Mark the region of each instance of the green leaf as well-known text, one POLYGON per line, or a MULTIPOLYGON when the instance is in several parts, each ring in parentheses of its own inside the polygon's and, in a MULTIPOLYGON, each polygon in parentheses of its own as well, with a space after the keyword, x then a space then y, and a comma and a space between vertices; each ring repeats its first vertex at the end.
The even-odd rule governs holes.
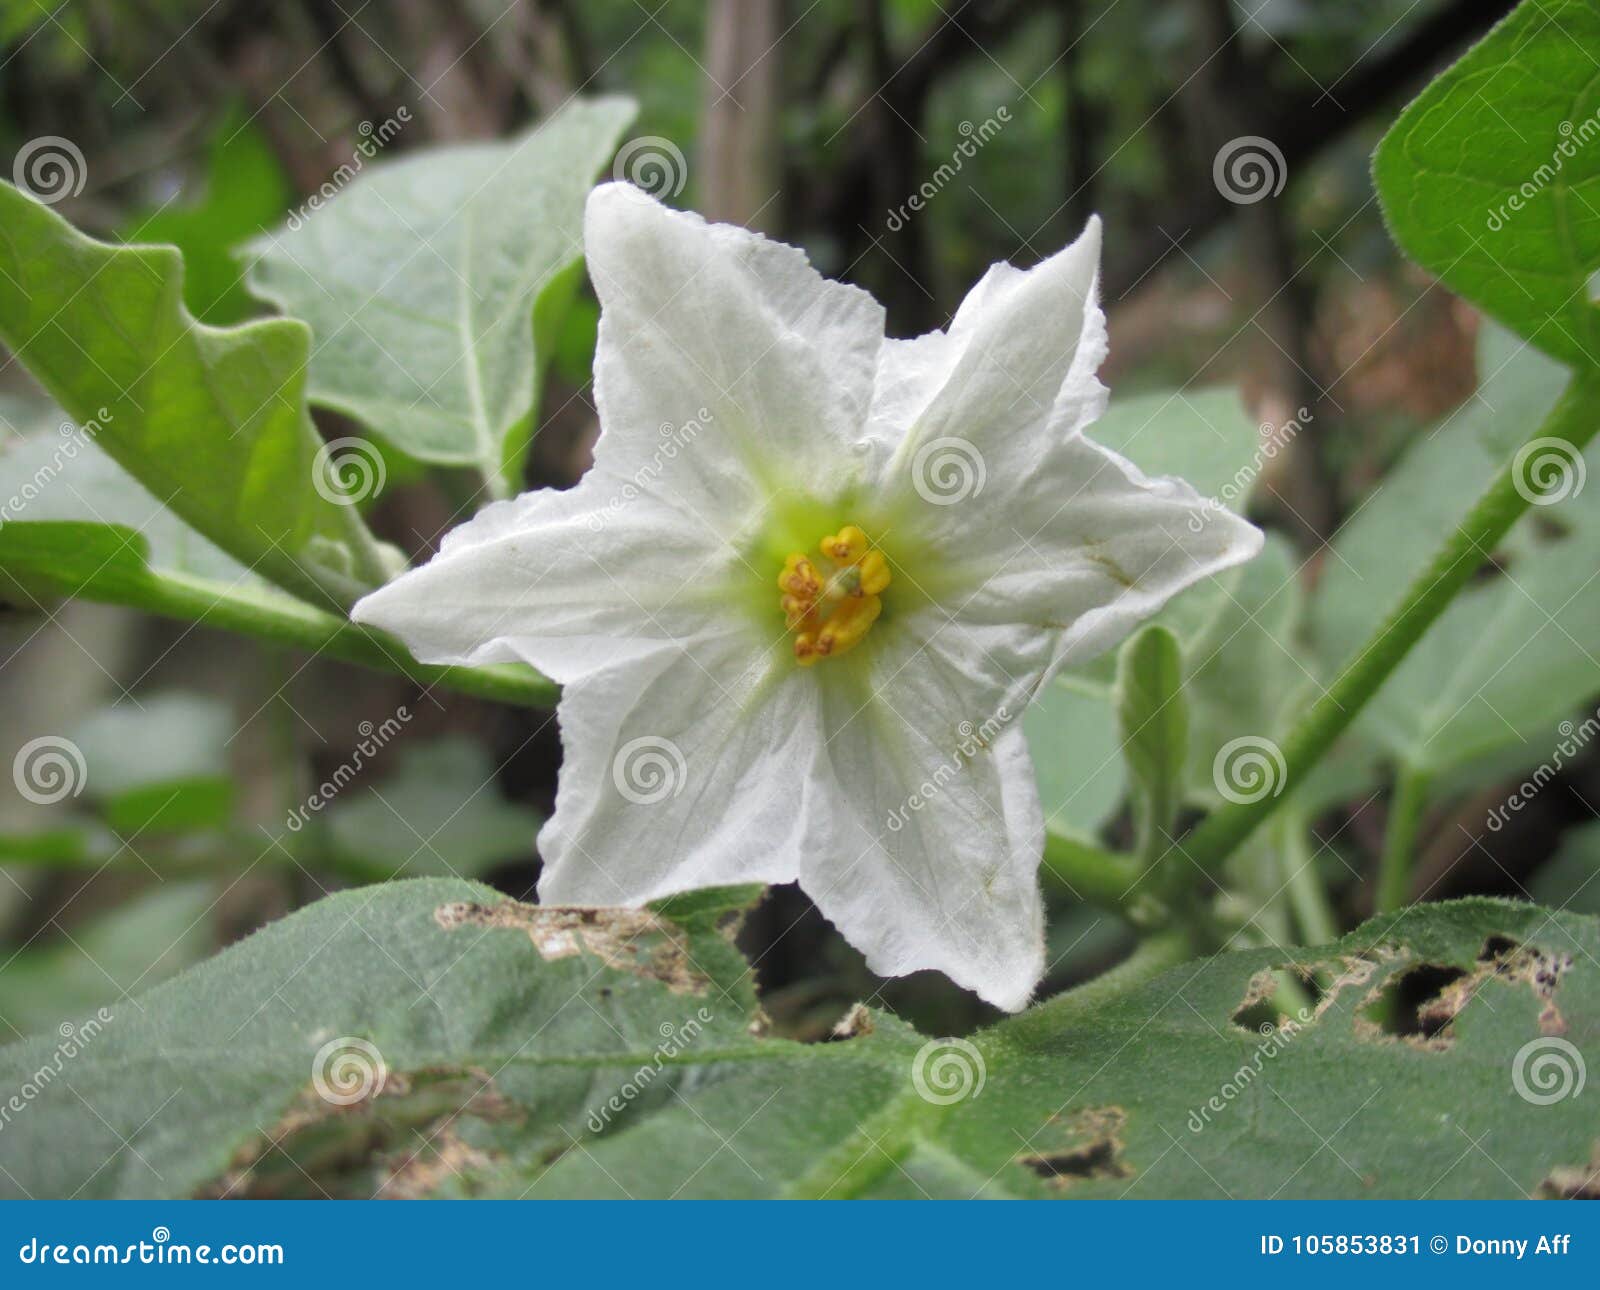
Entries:
POLYGON ((631 100, 607 98, 574 102, 529 134, 508 143, 465 145, 374 165, 320 209, 253 243, 249 284, 257 294, 310 323, 318 341, 311 359, 309 390, 312 401, 350 415, 403 451, 426 462, 477 466, 488 480, 515 483, 531 427, 539 375, 551 353, 558 323, 577 286, 585 197, 635 111, 631 100))
POLYGON ((182 304, 182 259, 172 247, 110 247, 80 234, 50 209, 7 184, 0 184, 0 337, 93 440, 175 513, 250 570, 321 604, 342 607, 389 575, 393 563, 366 530, 354 506, 338 502, 302 390, 311 334, 303 324, 283 318, 219 331, 196 322, 182 304), (321 469, 323 493, 313 487, 313 471, 321 469))
POLYGON ((1374 159, 1377 186, 1394 238, 1412 258, 1516 332, 1569 364, 1600 363, 1600 323, 1590 290, 1590 277, 1600 265, 1600 95, 1591 50, 1600 44, 1600 14, 1589 0, 1527 0, 1424 91, 1385 136, 1374 159))
POLYGON ((106 454, 59 408, 43 398, 0 397, 0 423, 15 436, 0 446, 0 520, 6 524, 70 522, 125 526, 144 535, 152 567, 239 587, 255 594, 272 594, 271 585, 251 573, 172 513, 106 454))
POLYGON ((191 202, 169 201, 130 220, 123 234, 127 241, 177 245, 184 258, 184 300, 195 317, 213 325, 233 324, 250 316, 258 308, 244 287, 242 272, 234 257, 234 248, 279 219, 292 198, 289 182, 268 139, 237 105, 227 112, 212 132, 207 148, 201 199, 191 202))
POLYGON ((1168 845, 1184 793, 1184 768, 1189 738, 1188 711, 1183 690, 1183 660, 1177 639, 1163 627, 1149 625, 1129 640, 1118 653, 1114 703, 1119 722, 1120 742, 1132 786, 1137 852, 1151 860, 1168 845))
POLYGON ((1535 1056, 1600 1058, 1600 922, 1487 899, 1415 908, 1296 958, 1302 979, 1322 994, 1314 1016, 1262 1035, 1260 991, 1288 963, 1280 950, 1245 951, 1182 965, 1122 994, 1092 986, 957 1042, 926 1039, 887 1013, 855 1009, 838 1043, 806 1045, 764 1036, 746 968, 730 941, 740 913, 727 899, 681 901, 674 914, 521 906, 478 884, 418 879, 338 894, 284 920, 125 1006, 60 1060, 55 1034, 0 1050, 0 1083, 35 1091, 0 1134, 0 1192, 44 1196, 312 1195, 685 1196, 1511 1196, 1555 1186, 1590 1154, 1595 1123, 1584 1096, 1551 1097, 1535 1056))
POLYGON ((395 774, 377 784, 336 798, 327 809, 324 843, 347 870, 363 869, 376 880, 401 874, 412 878, 434 875, 479 876, 499 862, 531 854, 542 817, 533 809, 503 800, 496 786, 496 764, 478 742, 464 737, 445 737, 428 744, 397 749, 395 774))
POLYGON ((1116 719, 1104 690, 1063 674, 1042 691, 1024 715, 1024 729, 1035 770, 1038 790, 1047 825, 1053 830, 1085 841, 1092 840, 1115 812, 1125 792, 1126 778, 1118 743, 1116 719))
POLYGON ((1213 498, 1234 512, 1243 511, 1260 470, 1261 431, 1245 412, 1237 391, 1230 388, 1210 388, 1187 393, 1174 391, 1114 401, 1086 433, 1091 439, 1133 461, 1149 476, 1176 476, 1190 482, 1203 497, 1213 498))

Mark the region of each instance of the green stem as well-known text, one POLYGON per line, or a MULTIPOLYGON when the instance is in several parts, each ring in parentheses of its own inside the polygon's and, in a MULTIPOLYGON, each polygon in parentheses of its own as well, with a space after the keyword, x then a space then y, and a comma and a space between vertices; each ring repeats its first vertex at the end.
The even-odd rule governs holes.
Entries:
POLYGON ((377 670, 399 673, 425 686, 438 685, 480 697, 533 708, 552 708, 560 695, 557 683, 531 669, 516 664, 473 667, 442 667, 418 663, 397 639, 294 600, 236 595, 199 580, 166 572, 140 579, 130 595, 121 598, 99 585, 84 586, 80 593, 84 598, 123 603, 166 617, 232 631, 377 670))
MULTIPOLYGON (((1229 804, 1213 813, 1182 841, 1182 852, 1195 863, 1212 871, 1254 832, 1291 794, 1475 573, 1513 524, 1528 509, 1533 492, 1526 479, 1519 480, 1511 462, 1507 463, 1390 613, 1323 696, 1307 710, 1282 747, 1285 774, 1274 792, 1252 801, 1229 804)), ((1600 371, 1576 374, 1563 397, 1533 437, 1560 439, 1580 452, 1600 428, 1600 371)))
POLYGON ((1389 810, 1378 874, 1375 910, 1380 913, 1391 912, 1404 907, 1409 902, 1417 835, 1427 803, 1427 795, 1430 779, 1426 773, 1407 763, 1402 763, 1398 771, 1389 810))
POLYGON ((1339 938, 1338 926, 1309 843, 1307 821, 1297 813, 1292 812, 1284 819, 1282 856, 1284 868, 1283 878, 1292 910, 1304 943, 1311 945, 1324 945, 1339 938))
POLYGON ((1142 868, 1133 857, 1104 850, 1088 842, 1054 831, 1047 831, 1043 858, 1044 870, 1080 899, 1116 911, 1124 910, 1134 895, 1143 873, 1142 868))

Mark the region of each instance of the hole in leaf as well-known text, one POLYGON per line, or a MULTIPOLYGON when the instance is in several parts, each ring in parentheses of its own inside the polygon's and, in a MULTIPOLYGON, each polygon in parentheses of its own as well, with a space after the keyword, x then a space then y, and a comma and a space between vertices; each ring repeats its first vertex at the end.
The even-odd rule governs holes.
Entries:
POLYGON ((1131 1176, 1132 1169, 1119 1159, 1119 1146, 1111 1139, 1090 1142, 1082 1148, 1049 1154, 1039 1154, 1022 1157, 1021 1162, 1040 1176, 1048 1179, 1063 1180, 1064 1186, 1078 1180, 1125 1178, 1131 1176))
POLYGON ((1477 957, 1479 963, 1491 963, 1508 959, 1521 948, 1520 943, 1504 935, 1492 934, 1486 940, 1477 957))
POLYGON ((1082 1181, 1131 1178, 1136 1171, 1123 1158, 1121 1131, 1126 1122, 1126 1114, 1119 1105, 1083 1109, 1062 1121, 1052 1120, 1042 1134, 1057 1137, 1058 1145, 1052 1144, 1039 1151, 1017 1157, 1017 1162, 1048 1182, 1053 1189, 1065 1190, 1082 1181))
POLYGON ((1257 973, 1251 980, 1244 997, 1230 1017, 1233 1024, 1255 1036, 1267 1035, 1286 1024, 1305 1025, 1313 1021, 1319 1005, 1326 995, 1331 981, 1330 974, 1319 965, 1292 964, 1257 973))
POLYGON ((1462 1000, 1446 996, 1446 989, 1469 975, 1463 969, 1439 964, 1423 964, 1403 972, 1383 987, 1376 998, 1362 1010, 1361 1016, 1383 1035, 1424 1041, 1437 1039, 1454 1018, 1462 1000))

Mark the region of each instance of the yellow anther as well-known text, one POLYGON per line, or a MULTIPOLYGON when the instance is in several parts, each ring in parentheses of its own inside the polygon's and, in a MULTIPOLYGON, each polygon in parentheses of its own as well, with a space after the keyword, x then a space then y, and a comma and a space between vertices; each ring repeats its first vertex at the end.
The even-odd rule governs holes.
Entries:
POLYGON ((880 551, 870 549, 861 559, 859 564, 860 578, 858 594, 869 596, 876 596, 886 589, 890 581, 890 574, 887 561, 880 551))
POLYGON ((847 525, 836 534, 824 538, 820 545, 820 550, 838 564, 854 564, 867 552, 869 544, 865 534, 858 526, 847 525))
POLYGON ((797 663, 808 667, 822 659, 844 654, 862 641, 882 611, 881 594, 891 582, 889 564, 881 552, 872 547, 862 529, 849 524, 819 542, 820 563, 799 552, 788 554, 777 583, 784 594, 780 601, 788 627, 795 632, 793 648, 797 663))

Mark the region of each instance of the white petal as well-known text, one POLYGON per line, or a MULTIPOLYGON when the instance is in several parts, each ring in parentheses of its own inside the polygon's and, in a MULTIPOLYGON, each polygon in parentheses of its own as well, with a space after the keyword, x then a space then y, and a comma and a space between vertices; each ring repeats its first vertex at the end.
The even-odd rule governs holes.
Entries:
POLYGON ((734 226, 709 224, 697 215, 670 210, 628 184, 602 184, 589 196, 585 226, 586 258, 602 307, 594 378, 603 431, 596 455, 596 467, 622 479, 635 477, 642 465, 651 465, 650 490, 707 523, 731 511, 737 518, 787 488, 807 488, 822 496, 842 491, 866 476, 871 465, 854 449, 866 420, 883 328, 883 310, 867 293, 817 275, 802 252, 734 226), (663 431, 690 423, 699 425, 690 450, 663 464, 652 456, 663 431))
POLYGON ((463 665, 522 660, 565 683, 668 642, 696 637, 710 622, 738 623, 726 608, 726 582, 741 566, 735 552, 649 495, 633 494, 617 505, 610 481, 591 472, 577 488, 564 492, 544 490, 492 505, 447 535, 437 556, 358 602, 351 617, 396 633, 423 662, 463 665))
POLYGON ((980 655, 967 655, 923 613, 881 622, 856 654, 818 669, 853 663, 858 685, 822 685, 826 749, 816 778, 830 787, 826 812, 811 819, 801 872, 801 885, 850 942, 865 953, 870 968, 886 977, 935 968, 999 1007, 1016 1011, 1026 1004, 1043 972, 1043 909, 1036 876, 1043 839, 1043 822, 1020 718, 1028 698, 1010 696, 1011 680, 989 667, 980 655))
POLYGON ((885 474, 887 530, 924 589, 970 628, 973 639, 1006 674, 1041 685, 1056 668, 1105 650, 1187 585, 1253 557, 1261 549, 1262 534, 1246 522, 1207 503, 1181 480, 1147 478, 1133 465, 1082 434, 1105 407, 1106 392, 1094 374, 1106 350, 1104 317, 1096 302, 1100 225, 1093 219, 1076 243, 1027 272, 996 264, 965 299, 947 335, 884 348, 877 381, 872 423, 884 433, 895 416, 911 418, 885 474), (918 381, 933 382, 933 393, 917 394, 918 381))
POLYGON ((539 845, 545 864, 538 891, 546 903, 636 905, 677 892, 725 884, 796 880, 804 819, 827 806, 813 801, 807 772, 819 742, 816 711, 793 681, 794 665, 771 651, 754 658, 733 638, 706 635, 675 645, 666 645, 590 676, 564 692, 558 711, 564 754, 555 813, 540 833, 539 845))
POLYGON ((1055 444, 1041 472, 1041 487, 1021 492, 1000 511, 976 497, 949 509, 963 511, 960 521, 951 523, 960 540, 946 544, 941 533, 930 538, 929 545, 943 550, 940 576, 945 608, 990 655, 993 664, 1014 677, 1032 673, 1040 685, 1060 667, 1083 662, 1115 644, 1184 588, 1256 556, 1264 538, 1254 525, 1200 497, 1188 483, 1170 478, 1147 479, 1133 464, 1081 435, 1068 435, 1055 444))
POLYGON ((923 337, 913 345, 886 346, 877 385, 874 424, 894 415, 910 415, 884 483, 891 494, 910 506, 946 503, 953 494, 972 490, 999 509, 1013 496, 1034 486, 1055 442, 1080 430, 1103 411, 1106 395, 1095 375, 1106 349, 1104 318, 1096 302, 1100 232, 1099 220, 1093 218, 1077 242, 1026 272, 1001 263, 993 266, 965 299, 942 342, 923 337), (917 398, 895 397, 917 376, 935 382, 931 391, 917 398), (961 468, 942 474, 941 466, 961 468))

